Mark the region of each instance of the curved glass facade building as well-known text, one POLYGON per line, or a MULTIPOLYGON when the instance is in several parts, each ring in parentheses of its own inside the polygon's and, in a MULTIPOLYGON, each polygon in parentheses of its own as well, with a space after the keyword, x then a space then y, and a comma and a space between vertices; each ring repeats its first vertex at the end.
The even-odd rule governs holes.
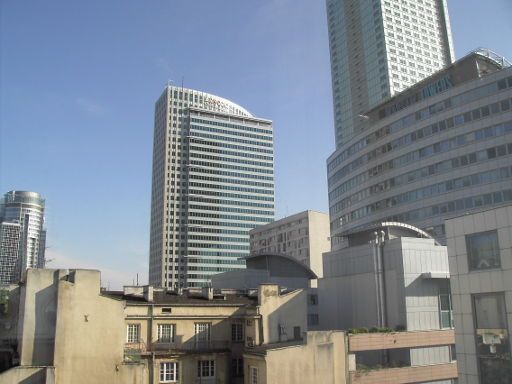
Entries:
POLYGON ((39 193, 26 191, 8 191, 0 201, 0 284, 16 283, 27 268, 43 268, 45 263, 45 254, 46 232, 44 228, 44 217, 45 201, 39 193))
POLYGON ((414 225, 425 230, 444 243, 444 218, 512 202, 512 69, 506 60, 487 50, 480 50, 472 53, 367 112, 368 127, 354 136, 335 151, 328 159, 329 202, 333 250, 343 246, 343 235, 378 221, 398 221, 414 225))
POLYGON ((366 117, 362 115, 370 108, 450 64, 454 58, 448 12, 446 0, 326 0, 332 80, 336 149, 344 144, 367 125, 366 117))
POLYGON ((195 287, 207 285, 212 274, 245 267, 242 257, 249 255, 249 230, 272 221, 274 214, 273 130, 271 121, 252 116, 247 110, 228 100, 214 95, 190 89, 168 86, 155 104, 150 244, 149 284, 175 289, 182 287, 195 287))

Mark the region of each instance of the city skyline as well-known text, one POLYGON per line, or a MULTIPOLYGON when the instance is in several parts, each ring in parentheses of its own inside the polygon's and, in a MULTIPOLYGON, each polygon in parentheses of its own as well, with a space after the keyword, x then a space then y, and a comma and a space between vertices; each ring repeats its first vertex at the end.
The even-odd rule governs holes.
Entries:
MULTIPOLYGON (((327 212, 327 187, 324 161, 333 149, 333 125, 325 5, 323 1, 314 4, 285 1, 243 6, 234 1, 201 9, 181 3, 141 10, 132 2, 121 10, 129 22, 121 19, 111 31, 111 20, 119 9, 111 5, 86 4, 77 9, 57 2, 32 6, 2 3, 1 46, 5 53, 0 60, 1 102, 0 190, 22 189, 39 191, 50 201, 47 211, 49 224, 48 257, 56 259, 50 267, 96 266, 106 272, 105 284, 130 283, 137 273, 147 272, 153 100, 155 95, 169 78, 188 87, 211 92, 236 101, 256 114, 273 120, 276 127, 276 219, 308 208, 327 212), (193 13, 200 19, 183 18, 181 26, 197 26, 173 41, 173 29, 161 27, 164 18, 180 20, 180 16, 193 13), (179 59, 174 54, 178 48, 203 43, 206 53, 194 49, 179 59), (225 27, 207 21, 233 15, 225 27), (16 149, 25 149, 28 158, 16 158, 16 149), (38 166, 31 172, 23 172, 35 162, 38 166), (70 20, 55 19, 67 12, 70 20), (144 44, 152 38, 156 40, 146 48, 144 44), (162 41, 170 45, 161 52, 162 41), (142 32, 133 31, 132 21, 142 32), (223 59, 202 60, 204 56, 223 59), (75 13, 82 21, 76 25, 75 13), (95 30, 88 28, 94 22, 95 30)), ((494 10, 480 8, 481 2, 449 1, 456 57, 464 56, 470 49, 483 45, 510 59, 512 50, 504 37, 512 31, 506 19, 508 4, 504 1, 495 1, 494 10), (472 24, 473 30, 467 29, 471 20, 483 20, 472 24)))

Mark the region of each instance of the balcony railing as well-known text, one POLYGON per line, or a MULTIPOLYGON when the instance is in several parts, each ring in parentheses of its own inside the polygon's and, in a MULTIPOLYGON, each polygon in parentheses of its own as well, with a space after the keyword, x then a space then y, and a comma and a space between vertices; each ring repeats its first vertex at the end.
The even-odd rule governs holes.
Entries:
POLYGON ((147 347, 145 343, 141 341, 141 342, 130 343, 126 343, 125 345, 124 352, 124 360, 126 361, 133 362, 139 362, 143 353, 147 352, 147 347))
POLYGON ((174 342, 156 341, 151 344, 151 351, 154 352, 211 352, 227 350, 229 347, 229 341, 203 341, 191 340, 184 342, 174 342))
POLYGON ((457 364, 453 362, 451 363, 438 364, 432 365, 420 366, 374 370, 363 372, 359 371, 350 373, 351 384, 401 384, 420 383, 428 381, 452 380, 457 378, 457 364))

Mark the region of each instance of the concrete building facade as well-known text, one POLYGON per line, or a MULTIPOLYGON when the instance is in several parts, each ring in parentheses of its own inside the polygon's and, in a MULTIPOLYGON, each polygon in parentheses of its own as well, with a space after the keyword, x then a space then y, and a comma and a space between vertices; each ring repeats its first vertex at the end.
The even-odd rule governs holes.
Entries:
POLYGON ((329 228, 329 215, 322 213, 309 210, 293 215, 289 216, 257 228, 250 231, 250 252, 252 255, 263 254, 283 254, 291 257, 301 262, 313 270, 318 277, 322 277, 323 273, 322 253, 330 251, 329 228))
MULTIPOLYGON (((354 329, 361 328, 370 329, 385 328, 402 331, 427 331, 453 328, 449 278, 448 258, 446 247, 440 245, 424 231, 402 223, 387 222, 347 235, 348 247, 324 255, 324 277, 318 281, 319 310, 320 329, 354 329)), ((386 358, 386 362, 413 367, 431 364, 449 364, 455 356, 448 345, 431 348, 412 348, 390 352, 386 358)), ((367 365, 384 364, 379 354, 360 354, 358 363, 367 365)))
POLYGON ((430 77, 367 112, 369 127, 346 142, 328 159, 328 181, 332 244, 333 250, 344 247, 342 239, 344 233, 380 221, 397 221, 407 223, 428 231, 444 244, 444 219, 459 212, 475 211, 512 202, 511 180, 512 152, 512 68, 506 60, 487 50, 480 50, 470 54, 430 77))
POLYGON ((459 371, 459 384, 503 384, 512 382, 511 338, 510 333, 512 326, 512 206, 509 205, 480 212, 447 219, 446 227, 455 324, 456 348, 459 371))
POLYGON ((239 259, 249 254, 249 230, 272 221, 274 214, 273 134, 271 121, 255 117, 239 105, 217 96, 190 89, 167 86, 155 105, 151 213, 149 279, 150 284, 172 288, 204 286, 212 274, 244 267, 244 261, 239 259))
POLYGON ((448 65, 454 60, 453 48, 446 0, 327 0, 327 18, 329 37, 335 128, 336 149, 340 147, 368 125, 364 113, 385 99, 391 97, 448 65))
POLYGON ((44 228, 44 217, 45 201, 37 192, 17 191, 8 191, 0 201, 0 284, 9 284, 19 281, 24 271, 28 268, 43 268, 45 263, 46 230, 44 228))
POLYGON ((15 366, 0 374, 0 384, 22 384, 117 383, 147 384, 147 368, 142 364, 124 361, 125 326, 123 321, 124 315, 124 303, 100 295, 100 271, 82 270, 64 270, 28 269, 21 285, 11 286, 5 304, 10 310, 0 315, 3 323, 8 326, 1 334, 4 347, 15 342, 16 352, 10 359, 15 366))

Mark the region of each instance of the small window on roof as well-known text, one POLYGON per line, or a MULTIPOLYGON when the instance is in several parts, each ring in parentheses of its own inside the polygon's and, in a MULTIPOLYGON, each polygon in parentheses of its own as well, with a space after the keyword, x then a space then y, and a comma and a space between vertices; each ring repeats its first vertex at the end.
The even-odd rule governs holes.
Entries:
POLYGON ((170 307, 163 307, 162 309, 162 313, 170 313, 172 312, 172 308, 170 307))

